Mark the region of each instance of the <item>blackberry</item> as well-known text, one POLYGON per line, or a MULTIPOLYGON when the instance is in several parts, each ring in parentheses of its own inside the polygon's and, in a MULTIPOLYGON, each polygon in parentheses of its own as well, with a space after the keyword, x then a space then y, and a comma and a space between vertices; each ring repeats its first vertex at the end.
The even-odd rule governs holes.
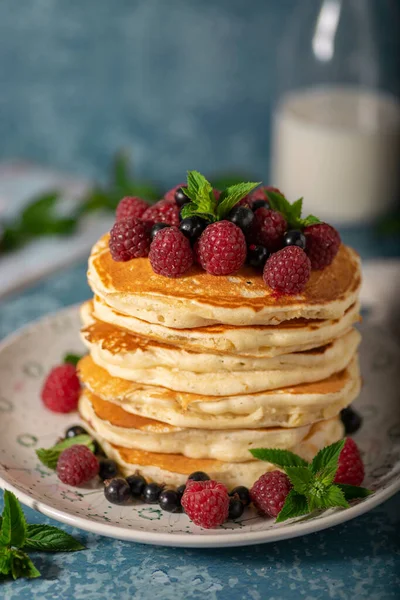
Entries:
POLYGON ((200 471, 196 471, 189 475, 188 480, 199 481, 205 481, 210 480, 210 477, 204 472, 200 471))
POLYGON ((126 480, 121 477, 115 477, 104 482, 104 495, 108 501, 114 504, 122 504, 127 502, 131 498, 131 494, 130 487, 126 480))
POLYGON ((158 499, 160 507, 162 510, 173 513, 179 512, 182 510, 181 503, 181 497, 176 490, 163 490, 160 494, 158 499))
POLYGON ((145 486, 147 482, 144 477, 138 474, 133 475, 129 476, 125 479, 130 487, 131 493, 134 498, 139 498, 142 494, 145 486))

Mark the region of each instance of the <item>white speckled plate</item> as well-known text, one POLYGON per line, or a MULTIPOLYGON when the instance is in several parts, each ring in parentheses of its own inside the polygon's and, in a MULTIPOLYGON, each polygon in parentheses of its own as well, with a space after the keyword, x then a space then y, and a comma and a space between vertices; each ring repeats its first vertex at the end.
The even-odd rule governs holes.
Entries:
POLYGON ((367 319, 362 328, 364 339, 361 350, 362 366, 365 382, 363 392, 356 404, 364 419, 364 426, 355 438, 363 450, 367 473, 366 485, 376 490, 375 494, 345 510, 331 510, 315 516, 276 525, 271 519, 260 518, 250 508, 238 522, 231 522, 216 530, 204 530, 193 525, 185 515, 164 513, 155 505, 138 504, 121 507, 111 505, 105 500, 100 483, 87 488, 73 488, 61 484, 54 473, 43 466, 36 458, 35 448, 51 446, 67 427, 79 421, 76 415, 57 415, 45 410, 40 399, 40 391, 44 377, 51 367, 57 364, 66 352, 82 353, 83 348, 78 340, 78 308, 72 307, 32 324, 4 341, 0 347, 0 485, 13 491, 23 503, 53 518, 95 533, 131 541, 172 546, 203 547, 246 545, 298 536, 326 528, 353 518, 380 504, 400 489, 400 405, 399 401, 400 377, 400 348, 395 336, 383 323, 377 324, 367 319))

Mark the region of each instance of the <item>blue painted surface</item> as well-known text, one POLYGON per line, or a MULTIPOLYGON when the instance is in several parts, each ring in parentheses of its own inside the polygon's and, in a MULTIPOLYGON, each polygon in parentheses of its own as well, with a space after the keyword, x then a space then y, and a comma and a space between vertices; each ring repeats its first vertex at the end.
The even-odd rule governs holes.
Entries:
MULTIPOLYGON (((400 493, 383 505, 354 521, 302 538, 246 548, 207 550, 191 550, 153 547, 117 541, 82 532, 63 525, 66 530, 78 536, 87 547, 86 551, 71 555, 34 555, 35 562, 42 573, 42 578, 31 582, 21 580, 0 585, 0 598, 7 600, 146 600, 156 597, 161 600, 199 599, 222 600, 327 600, 346 600, 351 599, 386 600, 399 598, 400 580, 400 493)), ((23 293, 0 303, 0 338, 33 319, 90 296, 86 282, 86 265, 82 263, 46 279, 23 293)), ((352 242, 364 258, 375 256, 400 256, 400 249, 394 238, 378 239, 368 230, 348 231, 343 236, 347 242, 352 242)), ((55 523, 30 509, 26 509, 27 521, 55 523)))

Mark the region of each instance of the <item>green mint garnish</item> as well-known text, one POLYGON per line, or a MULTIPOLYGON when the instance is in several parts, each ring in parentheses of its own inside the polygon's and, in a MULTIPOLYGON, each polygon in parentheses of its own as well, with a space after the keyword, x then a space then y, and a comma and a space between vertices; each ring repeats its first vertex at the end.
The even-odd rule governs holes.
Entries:
POLYGON ((293 486, 276 520, 278 522, 310 513, 316 510, 338 507, 345 508, 349 507, 348 501, 359 498, 365 498, 373 492, 365 488, 343 484, 333 484, 338 466, 339 457, 345 443, 344 439, 320 450, 310 463, 290 451, 264 448, 249 450, 254 457, 271 463, 282 469, 288 476, 293 486))
POLYGON ((212 185, 203 175, 196 171, 188 171, 187 178, 187 187, 183 190, 185 194, 191 201, 182 207, 182 218, 194 216, 198 216, 212 222, 225 219, 231 210, 238 202, 259 185, 259 183, 239 183, 228 187, 222 192, 218 201, 216 200, 212 185))
POLYGON ((82 356, 83 355, 79 355, 71 353, 68 353, 64 356, 63 361, 65 363, 69 363, 75 366, 75 368, 80 360, 81 360, 82 356))
POLYGON ((305 218, 301 218, 303 198, 297 200, 291 204, 284 196, 276 192, 268 191, 266 195, 269 203, 270 208, 279 212, 284 216, 288 224, 288 229, 300 229, 313 224, 317 224, 321 222, 318 218, 313 215, 309 215, 305 218))
POLYGON ((42 448, 35 451, 40 461, 47 467, 51 469, 56 469, 59 456, 63 450, 77 444, 86 445, 93 453, 94 447, 93 439, 87 434, 84 434, 63 440, 52 447, 47 449, 42 448))
POLYGON ((24 550, 44 551, 49 552, 76 551, 84 549, 83 545, 68 534, 54 526, 42 525, 33 525, 27 524, 20 504, 15 495, 8 491, 4 491, 4 509, 0 521, 0 580, 12 576, 14 580, 18 578, 34 578, 39 577, 40 573, 24 550))

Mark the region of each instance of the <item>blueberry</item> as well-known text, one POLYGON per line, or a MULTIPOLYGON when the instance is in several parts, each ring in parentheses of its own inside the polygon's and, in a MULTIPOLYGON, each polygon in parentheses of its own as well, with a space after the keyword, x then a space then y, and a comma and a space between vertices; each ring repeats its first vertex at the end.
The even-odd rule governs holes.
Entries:
POLYGON ((254 219, 254 214, 251 209, 244 206, 235 206, 230 212, 227 219, 236 225, 244 231, 248 231, 254 219))
POLYGON ((158 499, 160 507, 162 510, 173 513, 179 512, 182 510, 181 505, 181 501, 180 503, 181 498, 177 491, 173 490, 163 490, 160 494, 158 499))
POLYGON ((229 504, 229 519, 233 520, 237 519, 241 517, 244 511, 244 505, 239 499, 231 498, 229 504))
POLYGON ((66 430, 65 435, 65 439, 69 439, 77 436, 80 435, 88 434, 87 430, 81 426, 79 425, 74 425, 76 426, 72 426, 66 430))
POLYGON ((100 458, 99 463, 99 475, 102 480, 111 479, 118 475, 118 467, 115 461, 111 459, 107 458, 100 458))
POLYGON ((244 506, 248 506, 251 502, 250 494, 248 488, 244 486, 237 486, 228 494, 232 497, 240 500, 244 506))
POLYGON ((185 218, 180 222, 179 228, 182 233, 193 243, 202 233, 209 223, 204 219, 197 216, 185 218))
POLYGON ((153 504, 158 502, 159 497, 163 487, 155 483, 149 483, 151 484, 146 484, 143 489, 142 496, 145 503, 153 504))
POLYGON ((180 486, 176 490, 180 498, 181 499, 185 491, 186 487, 186 485, 184 484, 180 486))
POLYGON ((146 481, 144 477, 138 474, 133 474, 135 475, 127 476, 126 480, 130 487, 131 493, 134 498, 138 498, 142 495, 144 487, 145 487, 146 483, 146 481))
POLYGON ((178 188, 175 193, 175 201, 178 206, 181 207, 185 204, 189 202, 190 202, 190 198, 187 197, 184 191, 184 190, 186 186, 185 186, 178 188))
POLYGON ((304 234, 299 230, 288 230, 284 235, 284 246, 298 246, 304 250, 306 246, 306 238, 304 234))
POLYGON ((269 208, 269 204, 267 200, 259 199, 254 201, 251 204, 252 211, 255 212, 257 209, 262 208, 269 208))
POLYGON ((112 503, 117 504, 122 504, 128 501, 131 497, 131 493, 129 485, 126 480, 121 477, 116 477, 105 481, 104 494, 107 500, 112 503))
POLYGON ((263 269, 266 262, 269 256, 269 251, 264 246, 251 244, 248 248, 247 255, 247 263, 251 266, 258 269, 263 269))
POLYGON ((361 426, 362 422, 362 417, 355 411, 349 406, 349 407, 342 409, 340 414, 342 422, 345 428, 345 433, 346 435, 355 433, 361 426))
POLYGON ((210 477, 204 472, 200 471, 196 471, 189 475, 188 480, 199 481, 205 481, 210 480, 210 477))
POLYGON ((161 230, 165 228, 169 227, 169 225, 165 223, 157 223, 153 225, 150 235, 151 241, 153 241, 157 233, 161 230))

